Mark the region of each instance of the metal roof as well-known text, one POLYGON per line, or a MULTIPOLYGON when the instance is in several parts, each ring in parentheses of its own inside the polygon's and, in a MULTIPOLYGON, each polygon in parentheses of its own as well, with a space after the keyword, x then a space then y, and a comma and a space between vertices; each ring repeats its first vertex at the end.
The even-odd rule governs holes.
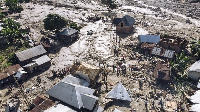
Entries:
POLYGON ((74 110, 67 106, 60 104, 56 104, 58 105, 53 106, 43 112, 78 112, 74 110))
POLYGON ((192 65, 189 69, 189 71, 191 71, 200 72, 200 61, 197 61, 193 64, 192 65))
POLYGON ((50 100, 46 100, 44 101, 40 104, 38 105, 29 112, 42 112, 47 109, 53 106, 54 105, 56 104, 50 100))
POLYGON ((121 81, 120 83, 118 83, 116 87, 111 90, 106 96, 106 98, 117 99, 121 100, 132 101, 130 97, 130 96, 126 90, 126 88, 122 85, 121 81))
POLYGON ((10 66, 3 72, 0 73, 0 80, 1 80, 8 77, 17 73, 19 68, 20 68, 22 67, 18 64, 12 66, 10 66))
POLYGON ((32 58, 46 53, 47 52, 43 47, 42 45, 38 45, 38 46, 33 47, 29 49, 19 52, 15 53, 16 55, 20 61, 24 61, 32 58))
POLYGON ((81 94, 81 96, 83 103, 83 108, 85 108, 89 110, 92 110, 97 100, 99 100, 99 98, 93 95, 85 94, 81 94))
POLYGON ((104 109, 100 106, 96 106, 93 112, 103 112, 104 109))
POLYGON ((75 77, 71 75, 69 75, 62 79, 62 82, 65 82, 73 84, 81 85, 87 87, 89 86, 89 83, 85 80, 78 78, 75 77))
POLYGON ((139 35, 138 37, 140 42, 144 42, 153 43, 159 43, 160 39, 160 36, 154 35, 139 35))
POLYGON ((58 35, 62 35, 69 36, 77 32, 78 32, 78 30, 71 28, 67 28, 62 31, 63 32, 58 33, 58 35))
POLYGON ((92 97, 94 92, 94 90, 87 87, 82 86, 60 81, 62 82, 60 82, 45 93, 49 94, 51 96, 68 104, 79 109, 82 107, 84 108, 87 107, 85 108, 89 109, 94 107, 94 105, 92 103, 89 105, 86 103, 88 101, 83 101, 86 100, 90 99, 92 102, 91 98, 95 98, 93 99, 96 100, 96 97, 92 97), (87 104, 85 104, 83 103, 85 103, 87 104), (84 106, 86 107, 83 106, 86 105, 84 106))
POLYGON ((47 55, 44 55, 32 61, 36 61, 34 62, 37 63, 38 66, 43 64, 51 60, 47 55))
POLYGON ((125 22, 125 26, 131 26, 135 23, 135 19, 132 17, 128 15, 126 15, 122 18, 114 18, 113 23, 117 25, 118 24, 122 21, 125 22))

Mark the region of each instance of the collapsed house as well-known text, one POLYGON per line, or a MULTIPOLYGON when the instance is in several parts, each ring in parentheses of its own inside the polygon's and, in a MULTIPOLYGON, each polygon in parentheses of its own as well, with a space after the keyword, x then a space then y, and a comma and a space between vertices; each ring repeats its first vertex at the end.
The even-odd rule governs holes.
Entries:
POLYGON ((184 38, 172 36, 162 36, 159 44, 160 46, 166 49, 170 49, 174 50, 178 53, 179 52, 183 49, 185 49, 188 43, 188 41, 184 38))
POLYGON ((162 63, 158 62, 154 70, 153 75, 156 79, 159 79, 169 81, 170 79, 170 75, 171 71, 169 67, 168 67, 164 64, 160 64, 162 63))
POLYGON ((64 42, 71 42, 78 39, 78 30, 71 28, 67 28, 65 29, 61 32, 57 34, 57 37, 59 41, 64 42))
POLYGON ((99 67, 94 66, 86 63, 84 62, 82 62, 78 65, 76 65, 72 67, 73 71, 70 72, 75 76, 85 80, 88 82, 90 83, 88 84, 95 85, 96 81, 97 83, 100 77, 100 75, 103 70, 99 67))
POLYGON ((200 61, 197 61, 193 64, 192 64, 188 71, 188 78, 192 79, 197 81, 198 80, 200 79, 200 61))
POLYGON ((94 108, 98 100, 99 100, 98 97, 97 97, 92 94, 96 91, 95 90, 84 86, 83 85, 87 84, 87 81, 85 81, 82 79, 76 78, 72 78, 72 76, 68 76, 61 81, 46 92, 50 97, 52 99, 61 101, 73 107, 74 107, 79 110, 84 108, 90 111, 92 111, 94 108), (70 80, 73 79, 74 81, 70 80))
POLYGON ((114 18, 113 20, 113 24, 117 25, 116 26, 116 32, 123 33, 131 33, 133 30, 133 26, 135 22, 135 19, 134 18, 129 16, 130 15, 126 15, 122 18, 114 18))
POLYGON ((1 85, 7 82, 11 82, 14 81, 14 77, 17 77, 15 78, 20 80, 22 76, 22 75, 26 73, 27 72, 23 71, 23 69, 19 64, 15 64, 17 65, 10 66, 4 71, 0 73, 0 83, 1 81, 0 85, 1 85))
POLYGON ((155 44, 153 43, 154 44, 144 42, 140 44, 140 48, 142 52, 142 53, 146 53, 150 54, 152 49, 154 48, 155 44))
POLYGON ((175 54, 175 51, 167 49, 166 49, 159 47, 153 47, 152 51, 151 49, 151 54, 156 55, 167 58, 173 58, 175 54))
POLYGON ((29 49, 19 52, 15 53, 17 57, 20 64, 21 65, 23 66, 25 70, 29 73, 32 73, 36 71, 37 70, 42 70, 46 68, 50 67, 51 63, 50 62, 50 58, 46 55, 44 54, 47 52, 42 45, 38 45, 38 46, 33 47, 29 49))
POLYGON ((123 83, 119 83, 116 85, 117 86, 113 88, 106 96, 106 98, 111 99, 129 101, 131 102, 132 101, 129 94, 126 89, 122 84, 123 83))

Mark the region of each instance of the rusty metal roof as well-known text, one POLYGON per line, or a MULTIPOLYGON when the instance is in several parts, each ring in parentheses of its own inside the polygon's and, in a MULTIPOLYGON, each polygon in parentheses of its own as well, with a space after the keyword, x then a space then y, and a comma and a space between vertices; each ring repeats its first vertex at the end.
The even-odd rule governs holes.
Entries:
POLYGON ((37 105, 41 104, 44 100, 48 100, 48 98, 47 98, 42 95, 39 95, 41 96, 37 96, 33 101, 33 104, 37 105))
POLYGON ((45 100, 40 104, 38 105, 29 112, 44 112, 42 111, 46 110, 51 107, 55 105, 55 103, 50 100, 45 100))
POLYGON ((18 58, 20 61, 24 61, 32 58, 46 53, 47 52, 42 45, 38 45, 38 46, 33 47, 29 49, 19 52, 15 53, 18 58))
POLYGON ((0 80, 4 79, 8 77, 17 73, 19 68, 20 68, 22 67, 18 64, 12 66, 10 66, 3 72, 0 73, 0 80))

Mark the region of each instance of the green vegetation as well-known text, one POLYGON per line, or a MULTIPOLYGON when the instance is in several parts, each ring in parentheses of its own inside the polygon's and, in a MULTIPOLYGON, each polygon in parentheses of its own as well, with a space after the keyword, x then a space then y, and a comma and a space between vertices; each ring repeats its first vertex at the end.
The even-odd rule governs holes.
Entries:
POLYGON ((83 27, 79 26, 76 26, 78 25, 74 22, 73 22, 69 24, 70 28, 77 29, 75 30, 81 31, 79 30, 83 27))
POLYGON ((191 52, 193 57, 196 57, 197 60, 200 60, 200 38, 199 41, 196 42, 192 42, 190 48, 191 48, 191 52))
POLYGON ((114 9, 118 7, 117 6, 112 0, 101 0, 101 3, 107 5, 110 9, 114 9))
POLYGON ((172 73, 176 75, 179 73, 181 73, 181 77, 186 77, 186 75, 184 75, 184 72, 185 70, 191 62, 191 60, 189 56, 186 56, 184 52, 180 53, 182 54, 176 54, 176 58, 175 59, 170 61, 170 64, 172 68, 172 73))
POLYGON ((0 13, 0 20, 3 20, 5 17, 6 16, 2 13, 0 13))
POLYGON ((59 15, 57 14, 49 14, 46 16, 48 17, 43 20, 44 24, 45 31, 46 30, 48 30, 57 32, 61 29, 65 27, 67 24, 67 20, 59 15))
POLYGON ((21 13, 19 12, 23 11, 23 7, 19 4, 19 0, 5 0, 5 5, 10 8, 8 9, 12 12, 17 13, 21 13))
POLYGON ((7 38, 9 42, 8 44, 10 44, 11 43, 12 45, 14 41, 14 43, 18 41, 17 40, 22 34, 22 32, 20 32, 20 24, 12 19, 10 18, 8 18, 4 20, 3 23, 2 27, 3 27, 2 31, 1 31, 3 36, 5 37, 3 38, 7 38))

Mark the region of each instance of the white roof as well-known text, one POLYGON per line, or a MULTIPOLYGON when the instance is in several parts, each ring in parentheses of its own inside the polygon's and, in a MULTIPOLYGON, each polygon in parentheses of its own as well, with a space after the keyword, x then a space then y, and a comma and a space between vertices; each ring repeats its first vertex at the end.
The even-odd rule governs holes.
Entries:
POLYGON ((190 109, 191 110, 189 111, 198 112, 200 111, 200 104, 193 104, 190 109))
POLYGON ((63 81, 60 82, 49 90, 48 89, 47 94, 49 94, 49 95, 70 105, 79 109, 82 107, 84 108, 91 109, 91 108, 93 109, 95 103, 92 102, 97 102, 95 101, 99 99, 98 98, 94 96, 93 95, 94 91, 95 91, 94 89, 90 89, 90 88, 79 85, 69 83, 65 82, 61 82, 63 81))
POLYGON ((121 100, 132 101, 127 91, 126 92, 126 88, 121 84, 123 83, 118 83, 116 87, 111 90, 106 96, 106 98, 117 99, 121 100))
POLYGON ((199 90, 197 91, 196 91, 194 95, 191 96, 190 99, 193 103, 197 103, 200 104, 200 90, 199 90))
POLYGON ((96 107, 93 112, 103 112, 104 109, 100 106, 96 106, 96 107))
POLYGON ((62 82, 65 82, 73 84, 81 85, 87 87, 89 86, 89 84, 86 80, 74 77, 75 76, 69 75, 62 79, 62 82))
POLYGON ((116 109, 112 112, 123 112, 119 110, 115 108, 116 109))
POLYGON ((191 71, 200 72, 200 61, 196 61, 189 69, 189 71, 191 71))
POLYGON ((47 55, 44 55, 32 61, 36 61, 34 62, 38 64, 36 65, 41 65, 51 60, 47 55))
POLYGON ((152 35, 139 35, 138 38, 139 36, 139 41, 142 42, 155 43, 159 43, 160 39, 160 36, 152 35))
POLYGON ((74 110, 73 110, 70 108, 66 106, 61 104, 56 104, 58 105, 55 105, 48 109, 43 112, 78 112, 74 110))

